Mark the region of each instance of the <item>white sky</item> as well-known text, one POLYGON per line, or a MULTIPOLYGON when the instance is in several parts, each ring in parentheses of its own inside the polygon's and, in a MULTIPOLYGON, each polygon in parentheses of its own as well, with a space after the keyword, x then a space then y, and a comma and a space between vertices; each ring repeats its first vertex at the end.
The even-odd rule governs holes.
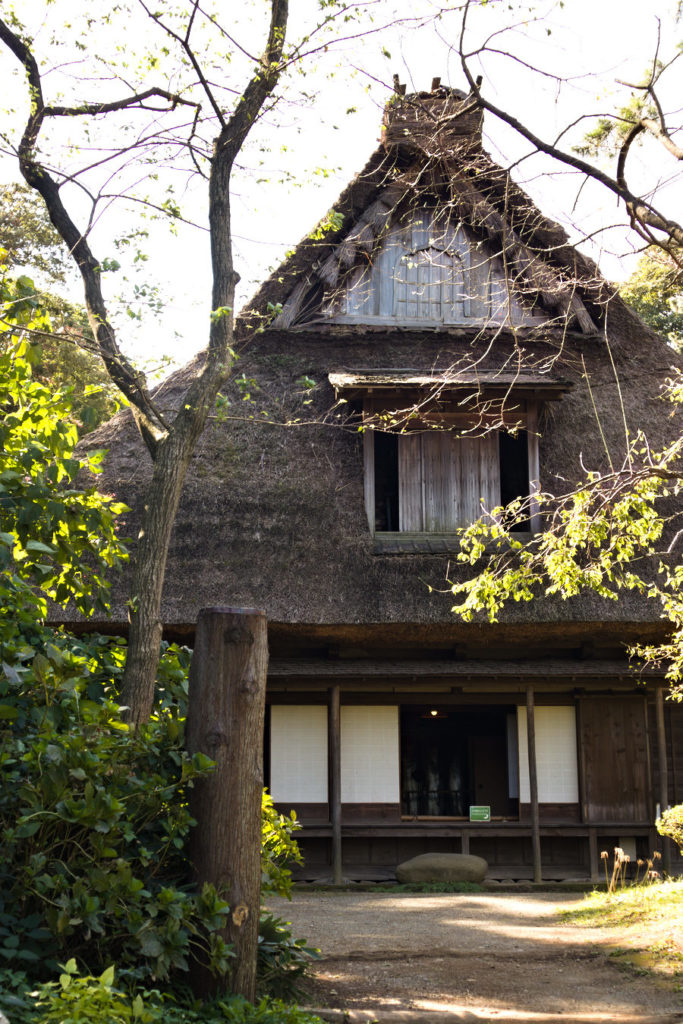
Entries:
MULTIPOLYGON (((371 8, 376 28, 392 21, 392 10, 425 18, 443 8, 439 24, 416 28, 408 23, 333 47, 309 63, 306 77, 294 76, 294 86, 306 89, 313 97, 308 106, 286 105, 265 117, 245 159, 248 169, 235 180, 234 229, 237 267, 242 277, 240 296, 244 302, 274 265, 312 228, 377 145, 382 109, 394 71, 413 89, 428 89, 434 75, 444 83, 464 89, 465 81, 454 50, 461 20, 456 3, 434 0, 378 0, 371 8), (257 146, 266 144, 271 152, 262 154, 257 146)), ((584 113, 613 110, 615 96, 630 95, 615 80, 640 81, 656 49, 659 17, 661 24, 660 55, 669 57, 683 30, 673 24, 676 0, 576 0, 516 3, 493 0, 474 13, 467 43, 473 50, 485 40, 519 59, 488 53, 481 64, 474 58, 471 70, 484 75, 484 92, 548 140, 584 113), (524 60, 550 73, 542 77, 524 67, 524 60), (540 22, 526 21, 530 12, 545 15, 540 22), (552 75, 571 77, 561 84, 552 75)), ((139 324, 123 316, 119 334, 138 359, 155 359, 161 352, 182 363, 205 344, 209 311, 210 276, 207 233, 183 227, 174 238, 165 226, 143 222, 150 229, 144 275, 159 282, 167 301, 162 309, 139 324)), ((563 221, 574 241, 624 219, 609 194, 544 158, 524 159, 530 146, 488 114, 485 124, 486 147, 502 164, 519 161, 513 173, 549 216, 563 221)), ((630 247, 622 231, 600 231, 591 255, 599 258, 604 272, 613 279, 628 275, 633 264, 619 259, 630 247)), ((112 205, 94 227, 91 243, 98 258, 118 256, 112 239, 135 225, 130 213, 112 205)), ((658 147, 643 152, 634 163, 633 182, 643 188, 653 188, 676 174, 676 163, 658 147)), ((77 20, 102 5, 84 0, 62 0, 48 9, 42 0, 25 0, 20 16, 39 25, 45 17, 77 20)), ((235 18, 230 24, 244 46, 258 48, 267 9, 266 0, 254 0, 241 25, 235 18)), ((205 216, 205 183, 198 179, 175 187, 185 213, 202 224, 205 216)), ((24 105, 24 87, 11 54, 0 54, 0 95, 24 105)), ((76 96, 92 98, 91 70, 85 59, 70 51, 67 88, 76 96)), ((677 64, 669 74, 662 98, 670 111, 678 105, 683 78, 677 64)), ((245 68, 237 60, 212 71, 236 88, 245 81, 245 68)), ((128 45, 145 43, 149 28, 142 16, 133 16, 128 25, 128 45)), ((315 0, 296 0, 294 33, 315 14, 315 0)), ((669 187, 660 202, 671 215, 681 216, 681 192, 669 187)), ((0 163, 0 179, 16 179, 16 162, 7 156, 0 163)), ((37 34, 36 48, 47 54, 49 27, 43 26, 37 34)), ((95 34, 98 55, 105 57, 109 43, 99 28, 95 34)), ((149 84, 159 82, 165 69, 162 55, 160 68, 149 73, 149 84)), ((0 126, 11 132, 18 121, 0 113, 0 126)), ((107 99, 122 93, 116 82, 108 85, 107 99)), ((581 122, 571 137, 576 141, 591 122, 581 122)), ((56 72, 46 80, 46 91, 60 79, 56 72)), ((115 291, 122 282, 111 274, 111 285, 115 291)), ((78 125, 67 128, 75 143, 78 125)), ((672 123, 681 122, 680 108, 672 123)))

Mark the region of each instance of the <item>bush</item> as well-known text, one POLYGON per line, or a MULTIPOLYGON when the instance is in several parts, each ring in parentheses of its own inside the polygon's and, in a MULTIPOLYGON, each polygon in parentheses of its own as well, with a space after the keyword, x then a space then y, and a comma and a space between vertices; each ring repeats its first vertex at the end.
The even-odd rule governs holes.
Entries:
POLYGON ((299 993, 299 983, 311 960, 320 958, 319 950, 306 946, 306 939, 294 939, 288 922, 267 913, 262 913, 259 924, 258 955, 257 965, 258 985, 260 990, 287 1000, 293 1000, 299 993))
MULTIPOLYGON (((114 698, 125 657, 124 641, 92 635, 81 639, 37 626, 29 639, 16 636, 2 647, 3 670, 0 676, 0 764, 2 771, 0 798, 0 964, 37 982, 53 975, 59 961, 74 958, 94 976, 115 962, 124 979, 151 983, 188 971, 191 960, 198 960, 220 975, 229 969, 231 952, 219 935, 229 908, 224 898, 208 885, 199 893, 189 882, 185 847, 193 822, 187 806, 187 791, 196 778, 213 769, 211 760, 200 754, 190 757, 183 748, 189 651, 167 647, 161 663, 157 708, 148 725, 129 732, 114 698)), ((263 796, 263 890, 287 896, 292 881, 287 863, 300 855, 291 834, 297 822, 276 812, 268 795, 263 796)), ((294 970, 291 936, 283 936, 283 970, 294 970)), ((270 976, 274 964, 263 962, 270 976)))
MULTIPOLYGON (((228 969, 230 952, 218 934, 229 907, 208 885, 200 894, 189 889, 184 847, 193 823, 187 805, 187 790, 195 778, 212 769, 210 760, 202 755, 189 756, 183 749, 183 722, 172 708, 160 709, 147 726, 131 732, 122 721, 113 686, 126 652, 121 642, 92 636, 82 640, 47 630, 31 644, 14 650, 14 664, 5 661, 4 678, 0 681, 5 719, 2 735, 0 810, 0 953, 8 966, 26 969, 36 978, 55 970, 57 959, 75 957, 99 975, 112 962, 141 979, 167 978, 172 970, 187 971, 190 959, 199 959, 221 974, 228 969)), ((185 653, 169 649, 164 659, 177 665, 185 653)))
POLYGON ((62 967, 58 982, 46 982, 27 995, 20 1005, 15 1006, 12 1017, 13 1024, 227 1024, 322 1024, 318 1018, 276 999, 264 998, 254 1006, 240 997, 219 998, 205 1003, 197 1003, 189 999, 183 1002, 156 989, 139 991, 133 996, 124 988, 115 985, 115 969, 112 965, 99 976, 79 976, 74 959, 62 967))
POLYGON ((656 823, 656 827, 659 834, 665 837, 672 839, 677 845, 682 852, 683 850, 683 803, 670 808, 663 813, 656 823))
MULTIPOLYGON (((15 1016, 31 1009, 30 988, 43 981, 45 999, 111 1001, 111 1020, 126 1019, 127 1005, 112 988, 114 962, 124 985, 178 980, 196 959, 218 975, 228 972, 232 953, 220 936, 229 908, 221 893, 206 885, 200 893, 190 883, 185 846, 193 824, 187 804, 187 789, 214 766, 204 754, 189 756, 183 747, 190 651, 168 646, 159 666, 156 706, 149 724, 130 732, 117 702, 126 650, 124 641, 91 634, 83 638, 46 627, 47 598, 64 606, 71 601, 85 615, 106 606, 110 571, 127 557, 117 533, 116 517, 123 507, 77 483, 81 469, 97 470, 103 452, 83 460, 74 456, 75 434, 68 396, 53 393, 32 379, 28 346, 5 337, 0 352, 0 640, 0 1003, 15 1016), (67 961, 58 988, 48 981, 58 969, 58 960, 67 961), (87 977, 75 978, 79 966, 87 977)), ((299 855, 291 834, 297 825, 294 817, 279 816, 266 796, 263 811, 263 875, 265 891, 287 894, 292 879, 286 863, 299 855)), ((291 936, 281 935, 288 970, 293 959, 291 936)), ((76 1007, 65 1020, 90 1019, 76 1007)))

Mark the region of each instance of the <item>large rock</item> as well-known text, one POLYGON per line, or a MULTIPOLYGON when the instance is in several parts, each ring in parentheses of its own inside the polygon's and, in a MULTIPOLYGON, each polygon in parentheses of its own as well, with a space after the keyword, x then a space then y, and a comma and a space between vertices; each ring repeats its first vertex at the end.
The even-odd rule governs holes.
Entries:
POLYGON ((398 865, 396 869, 396 877, 400 883, 427 882, 470 882, 479 883, 484 880, 488 867, 487 863, 483 858, 473 855, 446 853, 427 853, 415 857, 398 865))

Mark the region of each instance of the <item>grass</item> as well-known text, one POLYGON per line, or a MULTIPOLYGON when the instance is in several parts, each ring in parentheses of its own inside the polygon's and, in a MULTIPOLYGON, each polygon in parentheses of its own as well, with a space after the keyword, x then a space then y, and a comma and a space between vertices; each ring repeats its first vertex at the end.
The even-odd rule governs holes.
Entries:
POLYGON ((676 933, 683 918, 683 880, 670 880, 637 886, 627 886, 612 893, 594 891, 585 897, 580 905, 562 912, 563 920, 585 927, 607 927, 618 930, 636 929, 633 944, 624 945, 628 940, 628 935, 617 936, 610 955, 618 959, 619 965, 638 973, 654 973, 680 977, 683 973, 683 950, 680 939, 676 933), (646 949, 642 948, 642 929, 654 927, 660 937, 657 941, 649 943, 646 949))
POLYGON ((640 886, 627 886, 612 893, 597 891, 588 894, 580 906, 562 912, 563 919, 586 926, 630 927, 634 925, 661 922, 663 928, 679 923, 683 914, 683 880, 654 883, 640 886))

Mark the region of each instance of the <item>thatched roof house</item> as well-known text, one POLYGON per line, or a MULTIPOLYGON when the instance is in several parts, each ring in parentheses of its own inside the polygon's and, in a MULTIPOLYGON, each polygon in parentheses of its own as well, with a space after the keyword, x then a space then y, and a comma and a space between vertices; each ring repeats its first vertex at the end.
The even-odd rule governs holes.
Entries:
MULTIPOLYGON (((340 780, 344 870, 355 877, 381 876, 406 855, 428 849, 481 852, 494 875, 522 877, 531 870, 531 837, 541 837, 545 876, 596 873, 598 841, 643 853, 651 842, 656 803, 683 798, 683 721, 660 701, 662 678, 643 690, 629 672, 624 644, 662 635, 657 610, 641 598, 545 600, 510 608, 497 625, 456 621, 445 582, 460 571, 448 557, 457 547, 457 530, 490 508, 520 495, 531 501, 526 532, 544 528, 532 497, 538 487, 554 492, 581 478, 585 467, 624 457, 625 423, 645 427, 654 447, 666 440, 669 422, 658 391, 674 355, 614 293, 592 262, 580 254, 482 148, 480 114, 466 95, 435 83, 431 92, 395 96, 386 111, 381 143, 325 220, 265 282, 238 322, 241 345, 226 418, 215 417, 200 442, 189 473, 170 549, 163 615, 170 634, 189 637, 200 607, 222 605, 262 607, 268 614, 271 651, 267 751, 273 796, 302 817, 309 874, 326 874, 340 841, 329 796, 340 780), (534 719, 538 790, 530 779, 527 724, 534 719), (329 734, 333 756, 328 771, 328 725, 341 700, 341 734, 329 734), (491 822, 469 821, 474 805, 490 807, 491 822)), ((131 420, 123 413, 98 431, 95 442, 110 449, 104 480, 131 508, 131 534, 150 469, 131 420)), ((161 387, 156 401, 172 407, 201 362, 200 356, 161 387)), ((115 617, 124 620, 122 591, 115 617)))

